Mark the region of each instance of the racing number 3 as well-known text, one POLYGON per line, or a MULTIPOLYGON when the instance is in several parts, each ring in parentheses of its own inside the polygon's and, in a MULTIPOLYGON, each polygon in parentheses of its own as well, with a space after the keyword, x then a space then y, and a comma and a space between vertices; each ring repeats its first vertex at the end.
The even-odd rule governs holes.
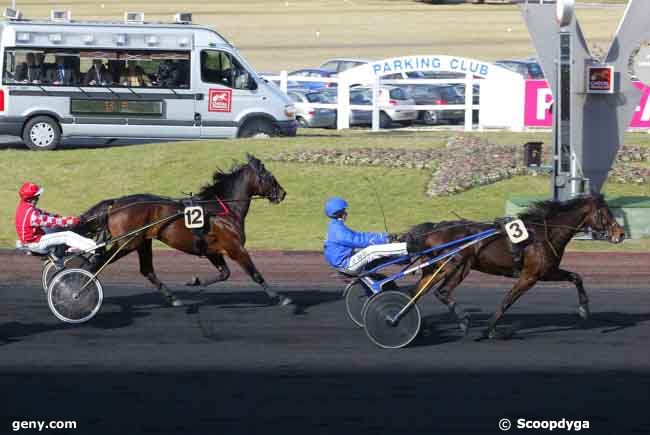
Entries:
POLYGON ((513 221, 512 221, 505 225, 505 229, 508 236, 513 243, 519 243, 527 240, 529 236, 525 225, 522 220, 518 219, 513 221))
POLYGON ((188 228, 202 228, 204 225, 204 217, 203 208, 199 206, 193 206, 191 207, 186 207, 184 210, 184 214, 185 226, 188 228))

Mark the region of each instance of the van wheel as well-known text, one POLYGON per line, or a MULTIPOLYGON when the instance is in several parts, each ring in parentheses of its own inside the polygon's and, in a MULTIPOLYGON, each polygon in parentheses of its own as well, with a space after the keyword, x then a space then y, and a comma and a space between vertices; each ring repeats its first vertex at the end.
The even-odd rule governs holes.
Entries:
POLYGON ((275 134, 275 130, 271 122, 267 120, 263 119, 255 119, 247 122, 240 128, 239 135, 240 138, 269 138, 275 134))
POLYGON ((57 121, 48 116, 37 116, 28 121, 24 128, 22 137, 24 142, 27 147, 33 150, 53 150, 59 145, 61 137, 61 129, 57 121))
POLYGON ((385 112, 381 112, 380 115, 380 128, 389 128, 392 124, 392 120, 385 112))

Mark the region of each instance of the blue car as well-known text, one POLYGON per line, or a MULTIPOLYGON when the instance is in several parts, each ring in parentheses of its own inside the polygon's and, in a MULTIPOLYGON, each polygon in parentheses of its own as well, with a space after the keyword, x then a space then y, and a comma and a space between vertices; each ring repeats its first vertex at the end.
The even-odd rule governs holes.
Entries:
POLYGON ((291 72, 288 75, 289 80, 297 86, 304 89, 317 90, 336 87, 336 83, 315 82, 309 81, 304 81, 300 80, 301 77, 318 78, 334 78, 336 74, 323 69, 311 68, 309 69, 303 69, 291 72))

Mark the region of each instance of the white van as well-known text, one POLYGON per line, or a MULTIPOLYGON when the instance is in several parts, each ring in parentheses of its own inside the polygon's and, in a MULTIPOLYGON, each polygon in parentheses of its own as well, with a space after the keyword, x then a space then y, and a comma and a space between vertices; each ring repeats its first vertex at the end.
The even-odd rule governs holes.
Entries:
POLYGON ((175 24, 145 23, 142 13, 126 13, 124 23, 71 21, 68 11, 52 11, 50 20, 36 21, 22 20, 18 12, 8 9, 4 14, 14 17, 0 23, 2 82, 0 89, 0 134, 21 136, 30 149, 55 149, 63 138, 77 137, 158 139, 244 137, 282 135, 295 136, 297 127, 294 105, 277 86, 262 79, 227 40, 212 29, 191 24, 191 14, 177 14, 175 24))

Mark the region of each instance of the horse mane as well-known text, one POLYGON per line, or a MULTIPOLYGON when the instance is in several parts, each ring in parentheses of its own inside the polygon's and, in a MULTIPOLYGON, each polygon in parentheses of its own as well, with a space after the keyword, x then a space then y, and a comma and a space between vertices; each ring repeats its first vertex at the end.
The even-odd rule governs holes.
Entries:
POLYGON ((603 195, 598 193, 592 193, 592 194, 571 199, 572 200, 562 201, 548 200, 535 202, 529 206, 526 210, 518 214, 518 217, 523 220, 543 220, 558 213, 565 212, 573 210, 577 207, 581 206, 586 202, 590 200, 595 200, 598 205, 604 201, 603 195))
POLYGON ((212 182, 201 187, 197 195, 204 200, 213 199, 216 197, 227 199, 234 189, 235 183, 241 176, 242 171, 249 167, 248 163, 243 164, 233 164, 229 172, 218 169, 213 173, 212 182))

